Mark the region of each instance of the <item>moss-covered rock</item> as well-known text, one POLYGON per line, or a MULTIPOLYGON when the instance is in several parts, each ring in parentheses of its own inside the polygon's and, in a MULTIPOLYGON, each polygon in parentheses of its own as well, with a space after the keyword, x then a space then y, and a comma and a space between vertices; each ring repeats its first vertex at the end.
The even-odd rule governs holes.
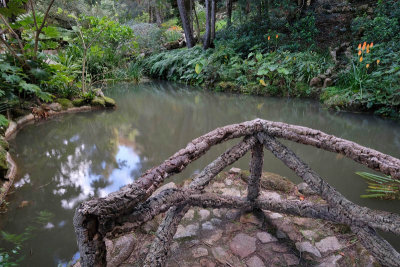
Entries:
POLYGON ((96 97, 91 101, 91 105, 96 106, 100 106, 105 107, 106 103, 106 102, 103 98, 97 97, 96 97))
POLYGON ((105 95, 103 98, 105 102, 106 107, 115 107, 116 105, 116 104, 115 100, 109 97, 105 97, 105 95))
POLYGON ((5 137, 0 137, 0 148, 3 148, 8 151, 9 150, 9 146, 8 142, 3 138, 5 137))
POLYGON ((296 91, 292 93, 294 95, 298 97, 306 97, 311 96, 313 92, 317 91, 318 90, 313 90, 305 83, 301 82, 297 82, 295 85, 295 87, 296 91))
MULTIPOLYGON (((263 172, 261 177, 260 184, 261 182, 261 187, 268 190, 278 191, 282 191, 287 193, 295 190, 295 184, 286 178, 274 173, 267 172, 263 172)), ((242 180, 246 182, 247 184, 250 174, 250 172, 245 170, 241 170, 240 175, 242 180)))
POLYGON ((227 81, 222 81, 217 84, 217 89, 219 89, 221 91, 236 91, 237 89, 237 87, 235 83, 227 81))
POLYGON ((0 151, 0 178, 4 178, 4 177, 6 174, 8 169, 7 156, 7 151, 3 148, 1 146, 0 151))
POLYGON ((87 104, 86 100, 82 98, 77 98, 79 99, 74 99, 72 102, 73 106, 78 107, 85 106, 83 105, 87 104))
POLYGON ((60 103, 63 109, 67 109, 73 107, 73 106, 72 102, 68 99, 64 98, 60 98, 56 100, 57 103, 58 101, 59 105, 60 103))

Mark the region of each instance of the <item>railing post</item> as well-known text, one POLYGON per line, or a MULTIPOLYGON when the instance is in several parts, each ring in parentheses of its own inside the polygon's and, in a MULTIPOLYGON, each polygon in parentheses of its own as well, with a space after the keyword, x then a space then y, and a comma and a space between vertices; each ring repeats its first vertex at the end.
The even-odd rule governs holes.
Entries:
POLYGON ((259 196, 260 188, 260 181, 262 173, 263 163, 264 153, 263 148, 263 144, 258 141, 257 141, 255 145, 252 147, 251 153, 250 170, 250 177, 248 183, 248 192, 247 199, 250 201, 254 202, 257 198, 259 196))

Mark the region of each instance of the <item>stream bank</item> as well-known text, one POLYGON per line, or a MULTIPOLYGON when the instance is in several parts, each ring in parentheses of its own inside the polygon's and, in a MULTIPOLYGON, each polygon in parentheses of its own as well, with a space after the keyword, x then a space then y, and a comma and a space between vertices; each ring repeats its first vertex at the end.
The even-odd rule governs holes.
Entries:
POLYGON ((25 126, 42 120, 46 120, 50 118, 70 113, 86 112, 104 109, 112 109, 116 107, 116 103, 112 98, 106 97, 102 94, 92 99, 89 103, 83 99, 76 99, 72 101, 63 98, 57 99, 52 103, 48 104, 44 104, 38 107, 32 107, 30 113, 25 110, 26 115, 9 120, 8 128, 0 134, 0 206, 2 205, 12 185, 17 174, 17 166, 10 154, 8 140, 15 137, 18 132, 25 126))

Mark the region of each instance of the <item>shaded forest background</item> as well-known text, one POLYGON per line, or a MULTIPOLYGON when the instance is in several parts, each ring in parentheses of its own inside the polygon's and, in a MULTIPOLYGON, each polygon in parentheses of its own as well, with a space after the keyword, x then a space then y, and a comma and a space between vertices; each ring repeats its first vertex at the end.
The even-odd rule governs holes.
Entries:
POLYGON ((5 129, 9 119, 28 112, 33 107, 56 101, 65 106, 86 104, 94 99, 98 88, 104 88, 111 82, 131 81, 138 82, 143 75, 201 86, 210 90, 271 96, 298 97, 309 97, 318 99, 326 106, 334 109, 370 112, 383 116, 399 118, 400 96, 399 24, 400 12, 400 1, 290 0, 281 1, 269 0, 220 0, 197 1, 193 0, 122 0, 118 1, 70 0, 1 0, 0 17, 0 98, 0 125, 5 129))

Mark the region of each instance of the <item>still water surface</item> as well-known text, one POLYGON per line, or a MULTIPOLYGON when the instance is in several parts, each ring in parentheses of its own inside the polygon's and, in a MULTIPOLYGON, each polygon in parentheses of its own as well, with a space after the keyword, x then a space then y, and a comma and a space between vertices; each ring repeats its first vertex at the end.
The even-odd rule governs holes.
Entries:
MULTIPOLYGON (((333 113, 322 108, 317 102, 297 99, 271 98, 208 93, 172 83, 153 82, 140 85, 117 85, 106 92, 118 102, 118 108, 113 111, 102 111, 69 115, 25 127, 11 142, 11 152, 19 167, 14 192, 8 199, 10 205, 7 213, 0 216, 0 229, 15 234, 22 233, 27 226, 36 226, 32 237, 24 243, 22 253, 25 257, 21 266, 51 266, 64 265, 79 257, 72 224, 73 213, 78 204, 92 196, 104 196, 135 180, 146 169, 159 164, 193 139, 220 126, 260 118, 305 126, 318 129, 400 158, 400 124, 367 115, 344 113, 333 113), (52 215, 49 222, 39 224, 37 220, 39 213, 44 211, 52 215)), ((359 195, 364 193, 366 183, 354 173, 358 171, 367 171, 365 167, 331 153, 302 145, 285 142, 304 160, 332 185, 352 201, 373 208, 400 213, 399 202, 360 199, 359 195)), ((179 183, 200 170, 238 140, 234 140, 214 148, 179 175, 170 179, 179 183)), ((281 174, 296 182, 301 181, 280 162, 266 151, 264 169, 281 174)), ((249 155, 233 166, 248 169, 249 155)), ((400 249, 400 241, 389 237, 392 244, 400 249)), ((8 243, 0 240, 0 247, 11 248, 8 243)))

